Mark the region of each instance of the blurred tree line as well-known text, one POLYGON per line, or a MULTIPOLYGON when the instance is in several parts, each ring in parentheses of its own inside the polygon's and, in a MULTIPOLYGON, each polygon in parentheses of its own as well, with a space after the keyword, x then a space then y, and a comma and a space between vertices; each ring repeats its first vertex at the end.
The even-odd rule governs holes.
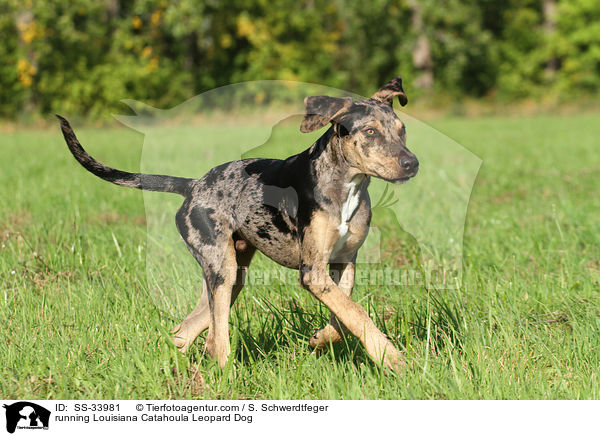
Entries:
POLYGON ((598 0, 437 0, 358 1, 293 0, 171 0, 0 0, 0 116, 11 117, 19 113, 45 113, 58 110, 95 117, 114 110, 122 98, 140 99, 159 107, 173 106, 202 91, 235 82, 263 79, 281 79, 314 82, 366 94, 400 73, 410 94, 465 96, 505 99, 575 96, 600 92, 600 4, 598 0))

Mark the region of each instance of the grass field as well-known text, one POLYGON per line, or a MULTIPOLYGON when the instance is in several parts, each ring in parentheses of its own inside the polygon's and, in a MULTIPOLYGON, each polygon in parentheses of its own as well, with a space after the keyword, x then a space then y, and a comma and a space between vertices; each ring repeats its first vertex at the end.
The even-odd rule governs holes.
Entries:
MULTIPOLYGON (((309 351, 308 337, 325 322, 328 312, 297 286, 256 286, 245 289, 234 308, 230 323, 234 360, 223 372, 202 354, 203 337, 182 357, 169 342, 168 332, 179 320, 155 306, 146 272, 146 218, 142 193, 104 183, 83 170, 71 157, 57 128, 46 130, 18 130, 0 135, 0 318, 4 324, 0 332, 0 397, 42 399, 89 398, 332 399, 600 399, 600 167, 598 115, 554 116, 436 120, 434 127, 460 143, 484 160, 470 200, 464 236, 463 281, 458 289, 437 291, 420 286, 380 287, 358 286, 354 294, 398 346, 406 348, 410 369, 401 376, 381 372, 369 359, 354 337, 319 357, 309 351)), ((138 170, 143 136, 129 129, 76 129, 84 146, 97 158, 120 169, 138 170)), ((387 238, 384 262, 394 263, 399 255, 414 263, 414 244, 400 233, 397 240, 387 238), (398 253, 398 244, 409 254, 398 253)), ((150 194, 164 203, 170 218, 178 201, 165 194, 150 194)), ((271 268, 272 263, 259 255, 252 267, 271 268)), ((213 158, 231 159, 230 152, 220 147, 213 158)), ((199 277, 199 270, 191 263, 190 277, 199 277)), ((176 174, 165 159, 163 172, 176 174)), ((217 132, 202 139, 217 141, 217 132)), ((409 143, 410 147, 418 154, 419 145, 409 143)))

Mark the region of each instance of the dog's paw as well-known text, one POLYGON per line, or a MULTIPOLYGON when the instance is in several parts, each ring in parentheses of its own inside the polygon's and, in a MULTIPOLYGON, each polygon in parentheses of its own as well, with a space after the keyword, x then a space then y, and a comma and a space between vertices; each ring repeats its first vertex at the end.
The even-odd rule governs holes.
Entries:
POLYGON ((187 350, 190 344, 181 326, 178 326, 171 331, 171 339, 176 347, 180 352, 185 353, 187 350))
POLYGON ((385 356, 383 364, 386 369, 391 370, 396 373, 399 374, 408 369, 408 365, 406 361, 403 356, 404 356, 402 352, 395 350, 390 354, 385 356))
POLYGON ((331 343, 335 343, 341 341, 342 337, 338 331, 331 325, 327 325, 327 326, 320 330, 310 337, 309 341, 310 347, 316 351, 321 350, 325 348, 331 343))

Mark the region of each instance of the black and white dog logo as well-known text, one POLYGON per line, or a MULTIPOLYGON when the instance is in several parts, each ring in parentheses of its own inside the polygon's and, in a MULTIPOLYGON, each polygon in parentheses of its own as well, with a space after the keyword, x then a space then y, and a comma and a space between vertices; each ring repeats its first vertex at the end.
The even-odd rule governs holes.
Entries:
POLYGON ((14 433, 16 429, 48 429, 51 412, 43 407, 31 402, 21 401, 23 402, 17 402, 10 405, 2 405, 6 410, 6 428, 9 433, 14 433))

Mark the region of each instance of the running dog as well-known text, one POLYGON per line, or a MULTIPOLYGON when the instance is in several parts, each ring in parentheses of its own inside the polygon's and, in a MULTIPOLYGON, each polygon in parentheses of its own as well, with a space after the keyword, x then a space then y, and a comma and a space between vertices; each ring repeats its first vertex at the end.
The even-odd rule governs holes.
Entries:
POLYGON ((362 307, 351 299, 357 253, 367 236, 371 215, 370 201, 367 187, 372 176, 394 183, 404 183, 417 174, 419 162, 406 146, 406 128, 391 107, 395 96, 403 107, 408 101, 398 76, 367 99, 356 101, 348 97, 310 96, 304 100, 306 109, 300 130, 308 133, 331 125, 309 149, 286 159, 245 159, 223 164, 212 169, 203 178, 195 179, 125 172, 108 167, 92 158, 81 146, 67 120, 57 115, 66 142, 75 159, 92 174, 118 185, 145 190, 175 193, 185 198, 176 215, 176 224, 184 243, 203 269, 204 285, 199 305, 172 331, 172 340, 183 353, 202 331, 209 329, 205 350, 224 367, 230 353, 228 324, 230 308, 241 291, 250 262, 257 249, 280 265, 299 270, 299 284, 331 310, 330 322, 310 338, 310 345, 317 349, 341 340, 346 330, 358 337, 374 361, 396 371, 405 366, 403 355, 377 327, 362 307))

